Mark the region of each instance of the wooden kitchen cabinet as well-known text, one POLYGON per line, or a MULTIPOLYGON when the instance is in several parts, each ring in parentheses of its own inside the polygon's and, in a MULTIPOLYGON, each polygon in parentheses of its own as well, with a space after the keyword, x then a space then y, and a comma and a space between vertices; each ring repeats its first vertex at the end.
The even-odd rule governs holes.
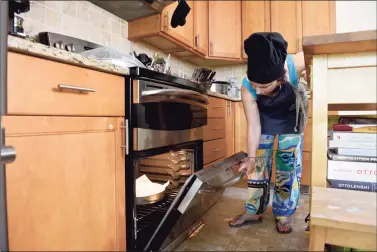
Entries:
POLYGON ((178 26, 175 28, 171 27, 171 20, 174 12, 178 5, 178 1, 177 1, 169 5, 164 8, 161 15, 162 17, 162 24, 161 22, 162 32, 163 32, 169 35, 173 38, 181 42, 190 47, 194 47, 194 14, 195 10, 193 10, 194 6, 193 1, 187 1, 187 4, 190 6, 191 10, 186 18, 186 22, 184 26, 178 26))
POLYGON ((8 80, 7 93, 8 97, 7 110, 7 114, 18 115, 41 115, 88 116, 116 116, 121 117, 125 115, 125 101, 124 97, 125 89, 124 77, 58 62, 17 53, 8 52, 8 80), (80 88, 90 90, 86 92, 80 91, 80 88), (60 88, 63 84, 65 87, 60 88))
POLYGON ((5 143, 14 147, 17 152, 16 161, 6 166, 6 181, 9 247, 10 251, 64 251, 68 250, 83 251, 124 251, 126 247, 125 234, 125 154, 121 146, 126 143, 121 129, 125 118, 107 117, 74 117, 14 116, 3 116, 3 125, 6 129, 5 143))
POLYGON ((242 3, 242 39, 241 43, 243 59, 248 57, 244 51, 243 41, 247 39, 252 33, 259 32, 270 32, 270 1, 251 1, 244 0, 242 3))
POLYGON ((209 18, 208 1, 204 0, 204 1, 200 0, 202 1, 194 1, 194 49, 205 56, 209 55, 208 54, 208 26, 209 18))
POLYGON ((288 53, 296 53, 300 51, 302 47, 302 12, 301 7, 302 1, 271 1, 271 5, 270 9, 271 13, 271 32, 278 32, 282 34, 282 35, 288 43, 288 53))
POLYGON ((241 1, 209 1, 209 56, 212 57, 226 58, 241 59, 241 1))
POLYGON ((232 156, 232 155, 236 153, 235 150, 235 102, 233 102, 229 100, 227 100, 227 107, 226 126, 226 157, 232 156))
POLYGON ((302 36, 311 36, 332 34, 336 32, 336 18, 335 1, 302 1, 302 28, 303 32, 302 36))

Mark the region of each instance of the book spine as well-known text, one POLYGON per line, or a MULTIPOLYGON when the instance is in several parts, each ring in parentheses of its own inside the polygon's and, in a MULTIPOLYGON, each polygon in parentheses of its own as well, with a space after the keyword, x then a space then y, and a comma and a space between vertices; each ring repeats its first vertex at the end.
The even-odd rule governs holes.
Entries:
POLYGON ((377 134, 362 133, 348 132, 332 132, 332 139, 335 140, 339 141, 358 142, 369 142, 376 143, 377 141, 377 134))
POLYGON ((354 181, 371 182, 376 183, 377 167, 374 163, 356 162, 338 161, 328 160, 328 164, 327 175, 328 179, 354 181))
POLYGON ((329 182, 331 186, 331 188, 345 189, 350 190, 364 191, 369 192, 377 192, 377 184, 372 182, 353 181, 343 180, 330 179, 329 182))
POLYGON ((351 156, 362 156, 373 157, 377 157, 377 150, 375 149, 366 149, 348 148, 336 148, 334 149, 338 155, 351 156))
POLYGON ((329 140, 329 147, 332 148, 347 148, 366 149, 376 149, 377 147, 377 143, 375 142, 355 142, 339 140, 329 140))
POLYGON ((336 161, 341 161, 358 162, 375 163, 377 163, 377 157, 359 156, 349 156, 343 155, 333 154, 330 156, 331 160, 336 161))

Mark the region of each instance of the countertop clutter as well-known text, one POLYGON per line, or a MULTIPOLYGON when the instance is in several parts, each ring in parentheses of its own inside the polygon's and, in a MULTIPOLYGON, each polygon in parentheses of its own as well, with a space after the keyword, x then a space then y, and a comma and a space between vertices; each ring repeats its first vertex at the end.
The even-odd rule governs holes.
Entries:
POLYGON ((65 50, 61 50, 53 47, 51 47, 25 39, 13 36, 8 36, 8 50, 11 51, 52 60, 64 63, 80 66, 96 70, 119 75, 125 75, 129 74, 129 68, 123 68, 113 64, 101 62, 101 61, 91 58, 85 57, 79 54, 70 52, 65 50))
MULTIPOLYGON (((129 74, 129 69, 110 63, 106 63, 96 59, 83 56, 79 54, 63 50, 48 46, 25 39, 13 36, 8 36, 8 49, 9 51, 28 55, 38 57, 55 61, 69 64, 83 67, 95 70, 112 74, 123 76, 129 74)), ((241 98, 236 98, 210 91, 206 92, 209 96, 216 97, 233 101, 241 101, 241 98)))

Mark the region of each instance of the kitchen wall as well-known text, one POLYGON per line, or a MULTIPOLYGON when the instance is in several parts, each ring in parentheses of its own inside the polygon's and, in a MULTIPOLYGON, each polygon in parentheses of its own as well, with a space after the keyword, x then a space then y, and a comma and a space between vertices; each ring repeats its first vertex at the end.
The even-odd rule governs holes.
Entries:
MULTIPOLYGON (((377 13, 376 1, 336 1, 336 33, 353 32, 367 30, 376 30, 377 24, 377 20, 376 11, 377 13)), ((223 78, 228 79, 232 77, 237 79, 239 84, 243 76, 246 74, 246 65, 237 65, 239 66, 215 68, 217 79, 223 78)))
POLYGON ((367 30, 376 30, 377 24, 377 16, 376 18, 377 6, 376 1, 336 1, 336 32, 339 33, 360 31, 367 30))
MULTIPOLYGON (((156 52, 163 54, 161 51, 146 44, 139 42, 135 43, 128 40, 128 25, 127 21, 123 20, 91 3, 86 1, 31 1, 30 11, 26 13, 21 14, 25 19, 24 24, 25 32, 31 36, 34 36, 43 31, 47 31, 54 32, 91 41, 95 43, 116 48, 126 53, 134 50, 138 53, 146 53, 151 57, 156 52)), ((187 62, 171 57, 171 65, 173 70, 179 74, 184 73, 190 77, 195 66, 187 62)))

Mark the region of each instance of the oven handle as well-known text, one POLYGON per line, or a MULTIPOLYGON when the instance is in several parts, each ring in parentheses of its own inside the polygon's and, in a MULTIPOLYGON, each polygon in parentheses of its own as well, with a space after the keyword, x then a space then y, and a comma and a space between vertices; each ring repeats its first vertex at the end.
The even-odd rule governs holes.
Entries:
POLYGON ((178 89, 162 89, 158 90, 150 90, 142 91, 141 96, 142 103, 143 102, 163 102, 168 100, 171 101, 176 101, 190 104, 197 105, 202 107, 206 107, 206 106, 209 102, 208 96, 199 93, 195 91, 178 89))

